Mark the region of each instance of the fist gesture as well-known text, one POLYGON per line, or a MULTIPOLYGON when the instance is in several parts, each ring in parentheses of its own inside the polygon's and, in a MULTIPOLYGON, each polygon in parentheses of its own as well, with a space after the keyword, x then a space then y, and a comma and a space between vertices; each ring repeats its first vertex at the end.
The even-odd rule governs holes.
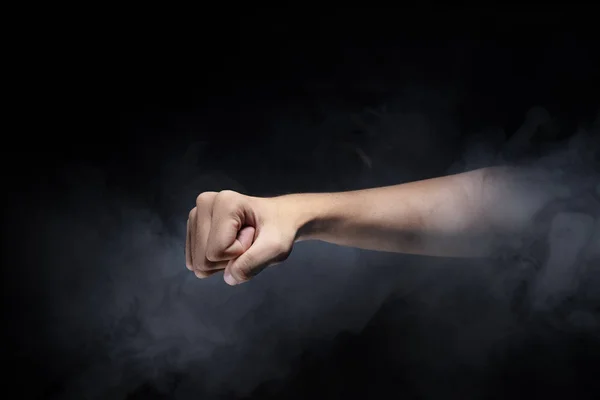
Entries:
POLYGON ((295 221, 289 210, 276 198, 261 198, 248 196, 229 190, 218 192, 203 192, 196 198, 196 207, 191 210, 187 224, 187 231, 185 251, 187 268, 195 273, 198 278, 204 278, 223 270, 225 282, 232 286, 247 281, 268 266, 281 262, 290 255, 297 232, 295 221))

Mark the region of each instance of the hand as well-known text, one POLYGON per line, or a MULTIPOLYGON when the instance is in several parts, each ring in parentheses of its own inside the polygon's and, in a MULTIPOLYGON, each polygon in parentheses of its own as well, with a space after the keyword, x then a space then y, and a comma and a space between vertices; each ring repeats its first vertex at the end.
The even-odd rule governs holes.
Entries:
POLYGON ((298 228, 291 208, 277 198, 261 198, 248 196, 229 190, 218 192, 204 192, 197 197, 196 207, 191 210, 187 224, 186 251, 186 267, 195 273, 198 278, 205 278, 224 269, 224 279, 230 286, 247 281, 268 266, 278 263, 286 259, 291 252, 298 228))

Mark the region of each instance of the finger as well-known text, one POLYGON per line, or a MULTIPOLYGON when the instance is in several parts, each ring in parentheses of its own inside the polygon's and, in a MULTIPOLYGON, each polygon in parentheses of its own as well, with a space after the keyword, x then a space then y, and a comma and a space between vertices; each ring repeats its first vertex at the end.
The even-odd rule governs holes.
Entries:
POLYGON ((247 251, 251 246, 254 241, 255 232, 256 232, 255 228, 251 226, 245 226, 238 232, 236 240, 239 242, 243 252, 247 251))
POLYGON ((192 266, 192 270, 195 269, 195 259, 196 237, 196 228, 197 212, 197 208, 193 208, 189 215, 189 231, 190 245, 189 249, 191 265, 192 266))
POLYGON ((220 192, 215 200, 212 216, 212 222, 209 237, 207 241, 207 258, 211 261, 215 262, 222 261, 228 261, 241 255, 245 251, 237 237, 239 232, 246 225, 252 225, 252 221, 246 221, 246 214, 243 207, 240 203, 240 195, 229 191, 220 192))
POLYGON ((255 266, 251 269, 245 270, 241 270, 237 273, 233 272, 232 267, 237 259, 229 261, 224 271, 224 280, 228 285, 233 286, 243 283, 251 279, 256 276, 269 266, 273 264, 271 264, 266 262, 255 266))
MULTIPOLYGON (((237 240, 238 240, 244 252, 248 250, 251 246, 254 240, 255 231, 254 227, 247 226, 247 227, 242 228, 238 234, 237 240)), ((228 270, 233 262, 238 258, 228 261, 225 270, 225 279, 228 284, 232 285, 236 284, 235 280, 231 277, 231 273, 228 270)), ((255 276, 261 269, 257 271, 253 270, 255 276)))
POLYGON ((194 270, 203 273, 214 270, 223 270, 226 266, 226 262, 212 262, 206 258, 206 243, 211 229, 212 211, 214 200, 217 194, 216 192, 205 192, 197 197, 197 208, 195 227, 192 236, 194 238, 193 255, 193 266, 194 270))
POLYGON ((211 276, 221 271, 216 269, 215 270, 203 271, 195 270, 194 272, 195 276, 199 279, 203 279, 211 276))
POLYGON ((255 241, 250 248, 237 258, 233 260, 226 266, 224 274, 224 279, 228 284, 233 285, 244 282, 255 276, 272 263, 279 261, 290 253, 286 252, 280 244, 264 239, 255 241))
POLYGON ((186 232, 185 254, 186 262, 186 268, 191 271, 193 271, 192 254, 191 249, 190 251, 191 239, 190 220, 189 217, 187 221, 186 232))
POLYGON ((207 269, 205 265, 205 245, 209 227, 210 221, 210 212, 213 200, 216 193, 212 192, 204 192, 199 195, 196 200, 196 205, 195 209, 197 210, 192 227, 191 237, 193 242, 192 252, 193 266, 194 271, 199 271, 201 272, 207 269))

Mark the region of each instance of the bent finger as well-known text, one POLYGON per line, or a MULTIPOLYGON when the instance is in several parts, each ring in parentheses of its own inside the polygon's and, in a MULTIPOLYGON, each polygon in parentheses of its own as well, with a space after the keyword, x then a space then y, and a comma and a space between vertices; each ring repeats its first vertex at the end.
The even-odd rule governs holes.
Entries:
POLYGON ((193 271, 192 251, 190 250, 191 240, 190 220, 188 217, 186 228, 186 236, 185 249, 186 267, 188 270, 193 271))

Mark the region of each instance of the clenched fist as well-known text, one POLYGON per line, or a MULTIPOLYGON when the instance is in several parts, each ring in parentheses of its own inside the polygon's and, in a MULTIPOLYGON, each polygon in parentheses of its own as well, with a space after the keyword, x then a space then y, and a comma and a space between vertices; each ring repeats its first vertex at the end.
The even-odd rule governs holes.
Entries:
POLYGON ((247 196, 233 191, 227 190, 219 192, 205 192, 197 196, 196 207, 191 210, 187 223, 186 254, 186 267, 195 273, 198 278, 204 278, 224 269, 224 279, 230 286, 247 281, 268 266, 285 260, 290 254, 298 230, 297 223, 290 208, 277 198, 263 198, 247 196))

